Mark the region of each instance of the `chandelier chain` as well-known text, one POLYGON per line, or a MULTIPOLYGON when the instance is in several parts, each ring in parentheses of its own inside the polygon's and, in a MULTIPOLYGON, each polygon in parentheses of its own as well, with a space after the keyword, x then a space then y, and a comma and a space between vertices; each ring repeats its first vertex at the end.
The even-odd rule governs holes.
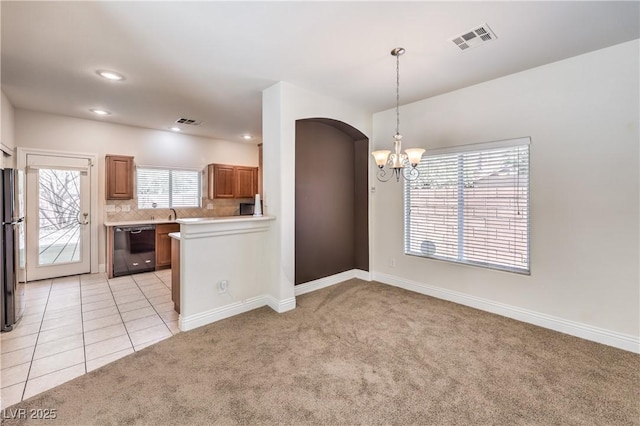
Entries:
POLYGON ((399 92, 399 86, 400 82, 399 75, 399 58, 400 54, 396 55, 396 135, 399 135, 400 116, 399 113, 399 99, 400 101, 399 92))

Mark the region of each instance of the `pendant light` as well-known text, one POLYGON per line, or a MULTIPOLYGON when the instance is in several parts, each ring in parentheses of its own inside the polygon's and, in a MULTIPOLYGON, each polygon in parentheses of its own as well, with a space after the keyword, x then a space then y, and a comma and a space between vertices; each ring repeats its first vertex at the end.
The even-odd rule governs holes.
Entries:
POLYGON ((419 172, 416 167, 419 163, 425 150, 420 148, 410 148, 402 152, 401 142, 402 136, 399 132, 400 121, 399 108, 399 57, 405 53, 405 48, 398 47, 391 50, 391 55, 396 57, 396 132, 393 143, 393 153, 389 150, 380 150, 372 152, 372 154, 378 167, 376 175, 378 180, 384 182, 390 180, 392 176, 396 176, 396 181, 399 181, 401 175, 407 180, 416 180, 419 176, 419 172), (391 172, 384 169, 387 165, 391 172))

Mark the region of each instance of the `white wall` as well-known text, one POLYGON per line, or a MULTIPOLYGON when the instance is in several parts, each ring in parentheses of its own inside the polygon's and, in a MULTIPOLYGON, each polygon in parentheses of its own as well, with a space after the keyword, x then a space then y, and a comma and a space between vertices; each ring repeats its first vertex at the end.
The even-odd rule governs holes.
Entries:
POLYGON ((4 93, 5 92, 0 91, 1 98, 0 109, 0 152, 0 168, 15 166, 15 157, 14 153, 15 143, 14 127, 15 115, 15 109, 4 93))
POLYGON ((39 112, 16 109, 16 145, 22 147, 96 153, 101 157, 103 165, 105 154, 133 155, 137 164, 180 167, 201 168, 212 162, 252 166, 258 166, 258 150, 255 144, 228 142, 166 131, 155 130, 116 124, 95 120, 87 120, 39 112))
MULTIPOLYGON (((132 155, 137 165, 167 166, 203 169, 209 163, 220 163, 251 166, 256 167, 258 163, 258 149, 255 144, 239 143, 210 139, 165 131, 161 131, 116 124, 94 120, 88 120, 20 109, 15 110, 15 143, 17 147, 97 154, 99 160, 97 172, 98 180, 98 224, 104 223, 105 184, 104 179, 104 158, 106 154, 132 155)), ((99 226, 99 264, 105 264, 105 227, 99 226)))
POLYGON ((180 329, 185 331, 268 304, 279 313, 296 306, 292 297, 289 301, 291 306, 286 310, 286 301, 277 301, 268 294, 268 258, 265 251, 268 237, 268 231, 274 219, 264 216, 259 218, 245 217, 239 219, 190 222, 182 223, 180 235, 180 282, 188 285, 180 285, 180 329), (228 290, 220 294, 218 284, 223 280, 227 281, 228 290))
MULTIPOLYGON (((499 312, 502 305, 520 311, 527 320, 539 314, 561 329, 563 324, 572 327, 587 326, 592 331, 630 342, 632 350, 637 350, 640 331, 639 220, 639 44, 636 40, 407 105, 401 108, 401 131, 407 146, 437 148, 526 136, 531 136, 531 276, 526 276, 403 255, 403 223, 402 186, 392 182, 384 184, 376 183, 377 191, 373 196, 373 275, 395 283, 420 284, 491 305, 499 312), (396 259, 396 267, 390 267, 390 259, 396 259)), ((374 114, 373 141, 389 141, 394 129, 394 110, 374 114)))
POLYGON ((274 275, 273 286, 270 290, 272 296, 279 300, 286 300, 294 296, 295 221, 295 122, 300 119, 321 117, 334 119, 346 123, 359 130, 367 136, 371 134, 371 114, 346 103, 295 86, 288 83, 281 82, 263 91, 263 122, 264 192, 266 213, 277 218, 270 232, 272 238, 269 252, 273 255, 274 275))

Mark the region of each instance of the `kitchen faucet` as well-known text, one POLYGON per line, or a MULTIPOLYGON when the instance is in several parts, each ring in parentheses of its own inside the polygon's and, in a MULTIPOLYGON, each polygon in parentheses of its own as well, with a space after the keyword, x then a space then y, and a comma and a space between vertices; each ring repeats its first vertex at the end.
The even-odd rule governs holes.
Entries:
POLYGON ((170 208, 170 209, 173 213, 173 219, 176 220, 177 218, 177 214, 175 209, 174 208, 170 208))

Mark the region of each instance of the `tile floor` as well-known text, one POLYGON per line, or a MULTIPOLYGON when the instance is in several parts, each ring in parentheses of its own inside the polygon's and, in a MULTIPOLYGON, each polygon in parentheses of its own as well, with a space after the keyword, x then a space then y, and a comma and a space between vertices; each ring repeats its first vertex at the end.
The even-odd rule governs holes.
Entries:
POLYGON ((7 407, 173 335, 179 332, 178 317, 171 300, 171 270, 165 270, 116 278, 108 280, 105 274, 94 274, 66 277, 27 283, 26 292, 27 306, 24 316, 13 331, 1 334, 0 351, 1 408, 7 407))

